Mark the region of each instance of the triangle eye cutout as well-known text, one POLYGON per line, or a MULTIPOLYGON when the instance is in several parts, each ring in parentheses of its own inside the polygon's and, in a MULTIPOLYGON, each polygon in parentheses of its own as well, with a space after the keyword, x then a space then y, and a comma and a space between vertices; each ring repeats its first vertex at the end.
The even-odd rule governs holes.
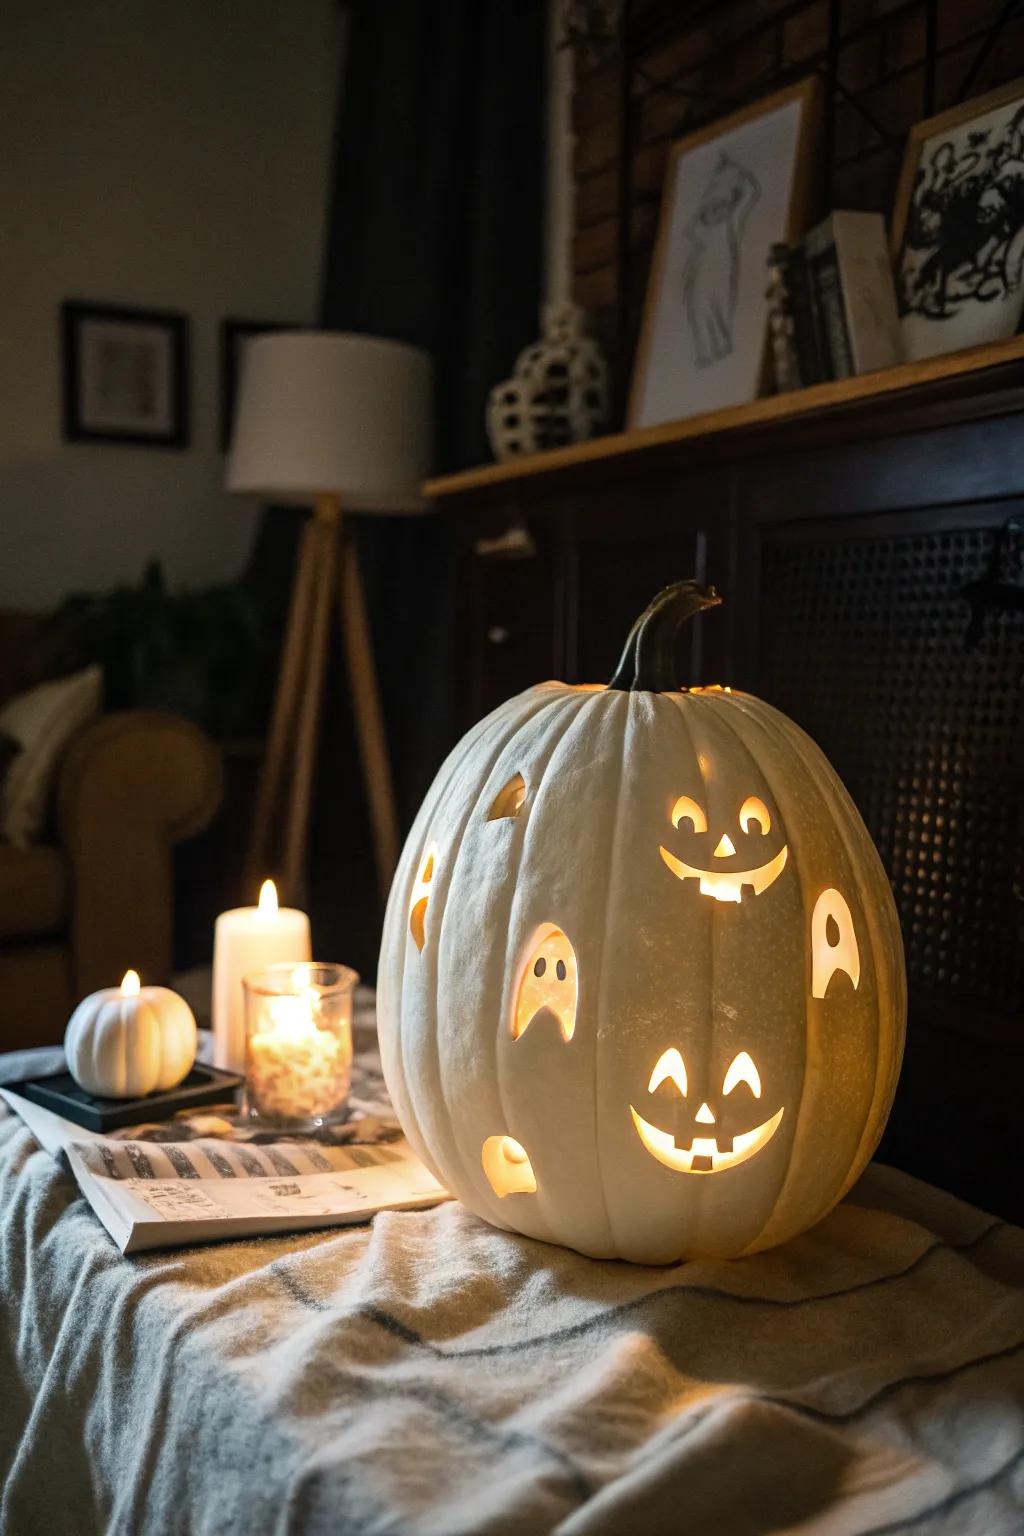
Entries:
POLYGON ((494 799, 487 816, 488 821, 518 817, 525 802, 527 791, 525 781, 521 773, 516 773, 502 788, 494 799))

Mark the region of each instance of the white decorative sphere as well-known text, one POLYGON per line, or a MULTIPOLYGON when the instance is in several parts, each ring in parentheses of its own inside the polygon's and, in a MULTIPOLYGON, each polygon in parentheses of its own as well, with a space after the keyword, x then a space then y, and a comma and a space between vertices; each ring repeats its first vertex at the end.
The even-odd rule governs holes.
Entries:
POLYGON ((609 406, 609 381, 607 365, 596 342, 585 333, 585 313, 574 305, 553 303, 542 307, 543 337, 519 353, 512 376, 491 389, 487 409, 487 430, 492 449, 500 461, 535 452, 566 446, 592 437, 607 421, 609 406))
POLYGON ((171 989, 159 986, 138 987, 138 978, 130 971, 121 988, 107 988, 88 996, 77 1006, 67 1026, 64 1047, 69 1072, 84 1092, 100 1097, 130 1099, 172 1089, 186 1077, 195 1060, 197 1033, 195 1017, 185 1000, 171 989))

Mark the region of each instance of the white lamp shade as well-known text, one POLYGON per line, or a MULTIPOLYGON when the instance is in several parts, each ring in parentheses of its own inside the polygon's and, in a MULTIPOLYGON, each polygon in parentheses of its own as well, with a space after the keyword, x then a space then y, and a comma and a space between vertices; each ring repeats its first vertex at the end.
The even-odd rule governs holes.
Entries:
POLYGON ((361 335, 309 331, 257 335, 246 347, 227 478, 229 490, 254 492, 286 502, 309 502, 322 493, 338 494, 346 510, 377 512, 422 511, 421 481, 430 473, 433 433, 431 360, 423 350, 402 343, 361 335))

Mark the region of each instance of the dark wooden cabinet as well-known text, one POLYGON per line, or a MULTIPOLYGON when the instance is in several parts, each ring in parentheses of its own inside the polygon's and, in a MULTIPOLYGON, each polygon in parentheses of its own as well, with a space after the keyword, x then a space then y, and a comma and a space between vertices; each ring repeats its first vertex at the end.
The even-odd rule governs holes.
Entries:
MULTIPOLYGON (((561 494, 536 486, 493 504, 482 502, 461 520, 463 580, 472 597, 466 606, 464 644, 473 660, 460 701, 460 719, 465 726, 510 695, 547 676, 587 682, 604 681, 612 674, 631 624, 653 594, 669 580, 696 572, 713 581, 731 560, 728 504, 723 517, 717 476, 697 473, 679 481, 579 485, 561 494), (533 553, 516 557, 478 555, 477 543, 499 528, 522 521, 528 527, 533 553)), ((698 624, 685 639, 680 657, 681 675, 695 682, 703 672, 705 636, 698 624)), ((725 664, 721 633, 712 644, 718 666, 725 664)))
POLYGON ((1019 1216, 1017 1076, 1024 1065, 1024 619, 1020 594, 1024 579, 1024 493, 1024 349, 1016 344, 992 367, 916 381, 891 394, 825 399, 822 407, 764 421, 733 413, 735 426, 674 441, 621 439, 622 452, 559 456, 524 473, 455 476, 436 489, 460 530, 466 674, 459 708, 464 726, 514 692, 548 676, 600 682, 610 675, 631 622, 660 585, 692 573, 719 586, 727 602, 692 626, 679 652, 680 682, 724 682, 754 691, 784 710, 819 741, 850 789, 875 838, 892 881, 904 931, 911 999, 908 1063, 882 1154, 983 1204, 1019 1216), (481 555, 476 544, 518 523, 527 528, 533 551, 516 559, 481 555))

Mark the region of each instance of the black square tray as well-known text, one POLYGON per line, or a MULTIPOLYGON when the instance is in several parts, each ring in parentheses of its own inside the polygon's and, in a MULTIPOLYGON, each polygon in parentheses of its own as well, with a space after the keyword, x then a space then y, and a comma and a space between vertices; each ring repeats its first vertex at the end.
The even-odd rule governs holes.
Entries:
POLYGON ((242 1076, 196 1063, 184 1080, 173 1089, 130 1100, 96 1097, 84 1092, 67 1071, 5 1085, 31 1101, 93 1131, 105 1132, 139 1123, 167 1119, 180 1110, 233 1100, 243 1081, 242 1076))

